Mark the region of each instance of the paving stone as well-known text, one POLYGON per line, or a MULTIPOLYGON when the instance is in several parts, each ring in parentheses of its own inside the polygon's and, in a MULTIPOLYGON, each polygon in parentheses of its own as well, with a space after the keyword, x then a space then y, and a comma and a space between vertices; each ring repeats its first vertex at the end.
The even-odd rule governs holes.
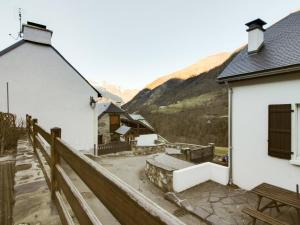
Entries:
POLYGON ((215 215, 210 215, 212 216, 209 216, 206 220, 212 224, 215 225, 230 225, 230 223, 229 223, 223 219, 215 215))
POLYGON ((209 202, 214 203, 220 201, 220 198, 216 197, 210 197, 209 200, 209 202))
POLYGON ((208 212, 210 214, 214 213, 213 212, 213 209, 210 203, 206 203, 202 204, 198 204, 195 206, 193 207, 197 208, 201 208, 208 212))
POLYGON ((181 201, 180 203, 182 207, 188 211, 193 211, 194 209, 190 203, 185 199, 186 200, 181 201))
POLYGON ((234 201, 230 198, 225 198, 221 200, 223 204, 227 205, 228 204, 234 204, 234 201))
POLYGON ((212 214, 200 207, 198 207, 192 211, 198 216, 203 219, 205 219, 212 214))
POLYGON ((236 204, 247 204, 247 198, 244 196, 235 196, 231 198, 236 204))

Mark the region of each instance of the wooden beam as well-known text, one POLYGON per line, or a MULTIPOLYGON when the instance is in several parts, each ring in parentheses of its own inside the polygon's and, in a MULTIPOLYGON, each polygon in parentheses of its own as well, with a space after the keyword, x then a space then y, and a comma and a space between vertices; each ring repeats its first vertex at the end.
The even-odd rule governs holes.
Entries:
POLYGON ((61 195, 57 190, 55 193, 55 201, 58 211, 62 224, 63 225, 75 225, 72 218, 67 209, 67 207, 61 195))
POLYGON ((56 165, 56 170, 58 186, 60 187, 63 192, 72 209, 80 224, 89 225, 101 225, 101 223, 95 215, 78 190, 60 165, 56 165))

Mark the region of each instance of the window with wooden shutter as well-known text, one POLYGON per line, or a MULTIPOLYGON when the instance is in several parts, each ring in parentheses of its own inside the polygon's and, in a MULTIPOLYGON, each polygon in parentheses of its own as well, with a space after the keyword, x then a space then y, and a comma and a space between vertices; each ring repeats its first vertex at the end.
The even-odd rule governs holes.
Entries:
POLYGON ((281 105, 269 105, 269 131, 268 150, 268 154, 271 156, 286 159, 291 159, 291 153, 292 155, 291 146, 291 117, 292 109, 290 104, 285 104, 281 105))
POLYGON ((110 132, 112 133, 116 131, 120 126, 120 115, 118 114, 110 114, 110 132))

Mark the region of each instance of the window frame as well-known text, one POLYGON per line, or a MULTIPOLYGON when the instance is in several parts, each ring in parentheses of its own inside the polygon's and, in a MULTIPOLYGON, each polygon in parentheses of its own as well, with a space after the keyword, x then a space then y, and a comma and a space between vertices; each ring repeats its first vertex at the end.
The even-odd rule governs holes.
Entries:
POLYGON ((292 110, 294 110, 294 112, 292 114, 292 119, 291 117, 292 125, 292 143, 291 141, 292 146, 291 151, 292 149, 292 153, 290 162, 291 164, 300 166, 300 142, 299 138, 300 128, 300 119, 298 116, 300 113, 300 103, 295 103, 293 104, 292 105, 292 110))

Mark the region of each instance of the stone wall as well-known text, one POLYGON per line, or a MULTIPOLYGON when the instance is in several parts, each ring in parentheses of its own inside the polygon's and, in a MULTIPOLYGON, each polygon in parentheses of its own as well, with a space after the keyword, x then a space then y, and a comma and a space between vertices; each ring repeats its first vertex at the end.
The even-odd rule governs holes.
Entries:
POLYGON ((208 144, 207 146, 191 144, 183 143, 167 143, 169 144, 165 144, 166 148, 172 148, 180 150, 181 154, 183 155, 172 155, 175 157, 186 160, 192 162, 198 163, 207 162, 211 162, 213 159, 214 153, 214 149, 215 147, 213 143, 208 144))
POLYGON ((102 135, 102 144, 107 144, 111 142, 110 125, 110 119, 109 114, 106 113, 99 118, 101 119, 98 119, 98 135, 102 135))
POLYGON ((160 144, 153 146, 137 146, 133 144, 132 143, 132 148, 133 154, 138 155, 146 155, 158 153, 166 151, 165 150, 165 146, 164 144, 160 144))
POLYGON ((173 171, 162 168, 152 164, 152 163, 147 160, 146 162, 145 173, 149 180, 165 192, 168 192, 173 191, 173 171))

